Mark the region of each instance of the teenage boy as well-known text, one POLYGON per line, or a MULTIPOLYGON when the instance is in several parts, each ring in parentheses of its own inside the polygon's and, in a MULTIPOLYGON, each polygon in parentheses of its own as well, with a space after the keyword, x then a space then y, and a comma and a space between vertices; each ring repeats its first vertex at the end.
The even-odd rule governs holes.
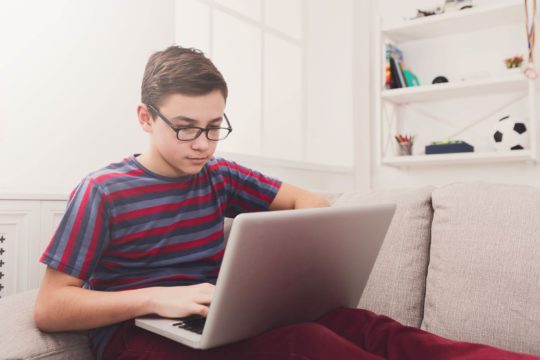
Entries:
POLYGON ((312 359, 453 358, 462 354, 469 358, 512 359, 515 355, 484 346, 451 342, 364 310, 337 309, 316 322, 280 328, 241 342, 204 351, 192 349, 134 326, 133 318, 148 314, 157 314, 164 317, 182 317, 194 314, 207 315, 224 251, 223 219, 244 212, 329 206, 324 198, 228 161, 213 157, 217 142, 226 138, 233 129, 224 111, 227 97, 227 85, 216 67, 200 51, 173 46, 151 56, 146 67, 142 85, 142 102, 137 108, 139 123, 151 140, 146 153, 132 156, 87 175, 71 194, 64 217, 41 259, 47 266, 36 303, 35 318, 38 327, 45 331, 88 329, 91 348, 98 359, 312 359))

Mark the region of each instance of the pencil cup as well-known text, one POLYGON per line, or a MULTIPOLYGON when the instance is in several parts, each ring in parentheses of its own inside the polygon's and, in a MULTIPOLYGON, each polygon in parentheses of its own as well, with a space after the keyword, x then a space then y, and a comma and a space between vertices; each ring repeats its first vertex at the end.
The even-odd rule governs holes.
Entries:
POLYGON ((413 144, 411 143, 403 143, 399 144, 399 155, 404 156, 412 155, 412 150, 413 144))

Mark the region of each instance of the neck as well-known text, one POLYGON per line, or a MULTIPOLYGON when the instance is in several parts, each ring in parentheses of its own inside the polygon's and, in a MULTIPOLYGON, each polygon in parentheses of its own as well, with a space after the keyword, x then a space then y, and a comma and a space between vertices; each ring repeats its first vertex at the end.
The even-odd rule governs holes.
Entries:
POLYGON ((180 177, 188 175, 177 169, 171 164, 166 161, 160 154, 150 148, 147 152, 142 154, 137 157, 137 159, 144 167, 153 172, 161 176, 170 177, 180 177))

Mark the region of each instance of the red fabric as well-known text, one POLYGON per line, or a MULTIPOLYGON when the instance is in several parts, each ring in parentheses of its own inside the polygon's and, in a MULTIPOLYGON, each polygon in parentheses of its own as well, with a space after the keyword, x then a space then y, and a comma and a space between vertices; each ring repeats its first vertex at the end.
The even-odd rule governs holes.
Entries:
POLYGON ((535 356, 515 353, 480 344, 451 341, 413 327, 405 326, 385 316, 377 315, 367 310, 355 309, 338 309, 327 314, 316 322, 297 324, 269 331, 253 338, 232 344, 208 350, 195 350, 135 326, 133 321, 126 322, 115 334, 105 350, 103 359, 126 360, 130 359, 153 360, 208 360, 213 359, 230 360, 279 360, 283 359, 308 360, 338 359, 373 360, 387 359, 414 360, 432 359, 495 360, 540 360, 535 356))

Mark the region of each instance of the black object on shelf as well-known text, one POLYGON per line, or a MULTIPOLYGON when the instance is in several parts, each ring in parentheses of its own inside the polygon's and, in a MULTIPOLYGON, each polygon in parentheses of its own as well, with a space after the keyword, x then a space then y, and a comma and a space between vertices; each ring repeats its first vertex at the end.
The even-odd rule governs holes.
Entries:
POLYGON ((432 84, 447 83, 449 82, 447 78, 444 76, 438 76, 433 79, 432 84))
POLYGON ((425 146, 425 155, 434 154, 458 153, 469 152, 474 152, 474 147, 471 145, 463 141, 452 142, 439 144, 433 144, 425 146))

